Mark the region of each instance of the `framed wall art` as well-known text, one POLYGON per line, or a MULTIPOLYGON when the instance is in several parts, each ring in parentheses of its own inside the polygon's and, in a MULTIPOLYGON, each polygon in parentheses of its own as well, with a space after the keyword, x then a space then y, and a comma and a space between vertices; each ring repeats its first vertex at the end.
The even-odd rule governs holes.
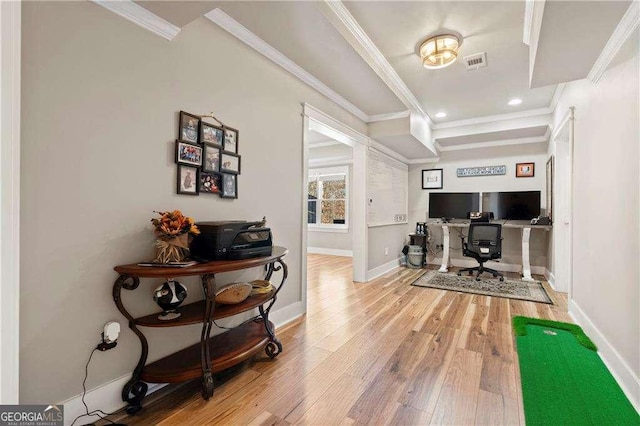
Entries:
POLYGON ((222 176, 222 189, 221 198, 228 198, 237 199, 238 197, 237 179, 237 175, 233 174, 228 174, 224 173, 222 176))
POLYGON ((198 143, 199 129, 200 121, 200 117, 180 110, 179 121, 179 132, 178 139, 187 142, 194 143, 198 143))
POLYGON ((224 132, 224 150, 238 155, 238 144, 239 134, 238 130, 229 127, 225 127, 224 132))
POLYGON ((199 195, 198 188, 199 172, 199 168, 180 164, 179 163, 177 173, 177 194, 195 195, 199 195))
POLYGON ((215 145, 204 144, 204 152, 202 168, 204 172, 220 172, 220 167, 221 149, 215 145))
POLYGON ((240 159, 241 159, 239 155, 223 151, 221 155, 220 171, 225 173, 240 174, 240 159))
POLYGON ((535 163, 531 162, 529 163, 517 163, 516 166, 516 177, 520 178, 523 177, 534 177, 535 173, 535 163))
POLYGON ((200 125, 200 143, 206 144, 215 145, 221 148, 223 147, 224 139, 224 130, 220 127, 202 121, 200 125))
POLYGON ((443 169, 422 169, 422 189, 443 189, 443 169))
POLYGON ((200 167, 202 164, 202 156, 203 148, 195 144, 187 143, 178 140, 176 143, 176 163, 190 165, 200 167))
POLYGON ((506 174, 506 165, 501 165, 499 166, 491 166, 475 167, 457 168, 457 177, 476 177, 483 176, 502 175, 506 174))
POLYGON ((199 190, 200 193, 205 193, 220 194, 222 191, 222 178, 220 174, 216 173, 209 173, 201 172, 199 180, 200 183, 199 190))

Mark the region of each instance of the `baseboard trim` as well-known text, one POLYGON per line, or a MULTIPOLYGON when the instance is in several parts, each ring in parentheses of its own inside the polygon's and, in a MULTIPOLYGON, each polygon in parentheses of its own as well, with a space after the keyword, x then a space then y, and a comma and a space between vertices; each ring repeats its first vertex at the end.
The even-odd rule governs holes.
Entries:
MULTIPOLYGON (((125 407, 126 403, 121 398, 121 393, 124 386, 131 377, 130 373, 87 391, 85 399, 90 411, 97 409, 110 413, 117 411, 125 407)), ((301 317, 306 311, 304 303, 301 300, 271 313, 269 318, 277 328, 283 327, 301 317)), ((80 394, 59 403, 59 405, 64 405, 65 418, 64 425, 69 426, 74 419, 86 411, 81 399, 82 395, 80 394)), ((165 383, 149 383, 147 396, 161 389, 168 385, 165 383)), ((88 416, 83 418, 84 424, 88 422, 100 420, 98 416, 88 416)))
MULTIPOLYGON (((486 267, 505 272, 522 272, 522 265, 518 264, 511 264, 500 262, 490 261, 485 263, 486 267)), ((452 266, 461 267, 470 267, 479 266, 477 261, 470 259, 450 259, 448 263, 452 266)), ((531 266, 531 272, 534 274, 545 275, 546 268, 542 266, 531 266)), ((429 264, 434 264, 441 265, 442 261, 442 258, 435 258, 433 259, 429 259, 429 264)))
POLYGON ((640 378, 634 374, 634 372, 617 351, 589 318, 583 310, 576 304, 574 300, 570 300, 569 305, 569 314, 575 322, 583 328, 585 332, 594 342, 599 348, 598 353, 600 357, 618 383, 629 400, 639 414, 640 412, 640 378))
POLYGON ((400 266, 401 258, 399 258, 391 260, 391 261, 377 267, 368 271, 366 277, 367 281, 370 281, 390 271, 395 268, 400 266))
POLYGON ((353 257, 353 251, 351 250, 332 249, 326 248, 308 247, 306 252, 313 254, 319 254, 339 256, 348 257, 353 257))
POLYGON ((558 291, 557 290, 555 286, 555 275, 550 271, 546 268, 545 267, 544 275, 547 281, 550 285, 554 291, 558 291))

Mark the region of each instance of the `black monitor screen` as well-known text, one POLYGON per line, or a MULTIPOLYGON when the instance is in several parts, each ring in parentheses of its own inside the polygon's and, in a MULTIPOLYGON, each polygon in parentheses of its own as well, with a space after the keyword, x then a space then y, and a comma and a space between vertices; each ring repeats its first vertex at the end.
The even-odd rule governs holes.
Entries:
POLYGON ((522 192, 499 192, 483 193, 483 212, 494 212, 494 219, 525 220, 529 220, 540 215, 541 191, 524 191, 522 192))
POLYGON ((467 213, 479 211, 479 193, 429 193, 429 218, 467 219, 467 213))

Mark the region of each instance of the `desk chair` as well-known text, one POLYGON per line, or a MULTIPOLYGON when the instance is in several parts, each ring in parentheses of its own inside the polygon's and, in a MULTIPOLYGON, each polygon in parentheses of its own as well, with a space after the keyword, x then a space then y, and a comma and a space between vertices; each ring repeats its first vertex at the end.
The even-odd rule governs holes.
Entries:
POLYGON ((504 281, 503 274, 493 269, 484 267, 484 262, 501 258, 501 243, 502 239, 501 234, 502 225, 491 223, 471 223, 469 227, 468 242, 465 242, 465 237, 461 236, 463 252, 463 256, 475 258, 479 263, 479 267, 466 268, 462 269, 458 272, 458 276, 461 276, 463 272, 468 272, 470 276, 477 270, 476 280, 480 280, 480 275, 484 272, 488 272, 492 273, 494 278, 500 276, 500 281, 504 281))

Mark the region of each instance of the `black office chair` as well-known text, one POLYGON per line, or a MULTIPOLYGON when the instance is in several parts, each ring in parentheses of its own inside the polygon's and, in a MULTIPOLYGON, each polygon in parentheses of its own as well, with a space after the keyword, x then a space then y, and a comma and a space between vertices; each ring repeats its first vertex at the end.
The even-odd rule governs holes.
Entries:
POLYGON ((458 272, 458 276, 461 276, 463 272, 468 272, 470 276, 477 270, 476 280, 480 280, 480 275, 484 272, 492 273, 494 278, 500 276, 500 281, 504 281, 504 277, 502 273, 490 268, 484 267, 484 262, 501 258, 501 243, 502 239, 501 234, 502 225, 491 223, 471 223, 469 229, 468 238, 468 242, 465 242, 465 237, 461 236, 462 241, 463 255, 469 257, 476 259, 479 263, 479 267, 466 268, 462 269, 458 272))

